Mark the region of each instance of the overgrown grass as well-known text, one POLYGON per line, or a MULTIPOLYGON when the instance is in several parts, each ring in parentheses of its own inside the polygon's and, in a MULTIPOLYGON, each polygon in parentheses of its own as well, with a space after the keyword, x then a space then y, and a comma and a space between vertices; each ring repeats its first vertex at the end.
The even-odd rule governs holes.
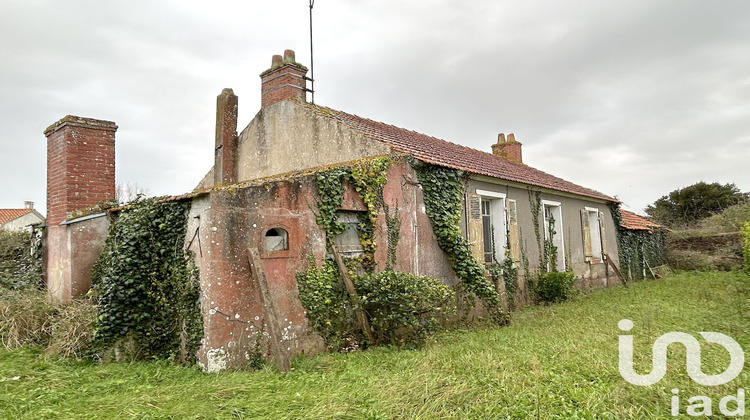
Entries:
MULTIPOLYGON (((527 308, 515 313, 511 327, 486 327, 447 331, 419 351, 402 351, 392 348, 377 348, 349 354, 327 354, 295 361, 291 372, 283 376, 270 366, 260 371, 208 374, 163 362, 101 365, 40 357, 40 351, 30 348, 12 351, 0 350, 0 417, 11 418, 321 418, 325 419, 432 418, 561 418, 669 418, 671 389, 679 388, 684 408, 690 395, 705 395, 713 398, 717 414, 719 398, 750 386, 750 368, 727 385, 706 388, 693 383, 685 373, 683 348, 671 345, 668 375, 658 384, 642 388, 625 382, 618 373, 618 320, 625 318, 633 320, 637 371, 645 374, 651 366, 651 346, 657 337, 669 331, 683 331, 696 336, 699 331, 718 331, 735 338, 745 350, 750 349, 750 277, 740 273, 684 273, 660 280, 635 283, 630 287, 598 292, 564 304, 527 308)), ((727 366, 729 357, 720 347, 703 342, 703 371, 717 374, 727 366)))

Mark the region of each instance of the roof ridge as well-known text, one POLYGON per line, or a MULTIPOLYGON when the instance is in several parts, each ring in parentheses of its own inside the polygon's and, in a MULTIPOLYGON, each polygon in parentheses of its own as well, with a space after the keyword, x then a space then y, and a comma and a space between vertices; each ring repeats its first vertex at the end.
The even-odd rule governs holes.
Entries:
POLYGON ((511 164, 529 166, 524 164, 511 161, 495 155, 489 152, 453 142, 437 137, 411 129, 401 127, 391 124, 369 118, 346 112, 328 108, 335 113, 339 113, 354 116, 358 118, 373 122, 373 123, 380 124, 400 130, 402 130, 413 133, 455 146, 470 150, 477 152, 483 153, 494 158, 503 159, 511 164))
POLYGON ((423 161, 473 173, 528 185, 616 202, 620 201, 595 190, 579 185, 525 164, 512 161, 501 156, 409 129, 319 105, 298 101, 324 116, 331 118, 368 137, 386 144, 396 150, 411 154, 423 161))

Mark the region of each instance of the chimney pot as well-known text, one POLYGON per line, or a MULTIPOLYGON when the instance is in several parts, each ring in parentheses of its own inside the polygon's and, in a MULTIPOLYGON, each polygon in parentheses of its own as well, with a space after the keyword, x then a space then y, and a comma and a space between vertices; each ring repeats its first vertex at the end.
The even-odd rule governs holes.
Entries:
POLYGON ((522 143, 516 141, 514 133, 510 133, 507 136, 503 133, 499 133, 497 143, 492 145, 492 151, 493 155, 501 157, 513 162, 522 163, 522 143))
POLYGON ((285 50, 283 57, 280 55, 273 56, 272 67, 260 74, 262 84, 261 89, 261 108, 265 108, 276 103, 289 100, 296 100, 301 102, 305 102, 307 89, 306 84, 306 74, 308 69, 295 61, 295 54, 293 50, 285 50))

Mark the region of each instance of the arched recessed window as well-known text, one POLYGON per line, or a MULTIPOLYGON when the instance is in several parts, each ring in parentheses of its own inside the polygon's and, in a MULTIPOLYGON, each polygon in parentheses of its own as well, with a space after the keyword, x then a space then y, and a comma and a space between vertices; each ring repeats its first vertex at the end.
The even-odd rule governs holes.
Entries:
POLYGON ((267 231, 264 238, 266 251, 283 251, 289 249, 288 240, 288 235, 286 230, 282 228, 272 228, 267 231))

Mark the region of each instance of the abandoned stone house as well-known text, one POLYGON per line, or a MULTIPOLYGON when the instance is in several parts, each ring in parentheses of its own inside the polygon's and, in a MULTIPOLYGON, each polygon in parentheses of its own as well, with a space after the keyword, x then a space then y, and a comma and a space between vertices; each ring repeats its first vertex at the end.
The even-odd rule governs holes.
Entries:
MULTIPOLYGON (((299 299, 295 274, 306 269, 311 254, 319 264, 327 255, 325 230, 316 222, 316 171, 362 159, 386 156, 392 158, 383 192, 384 203, 398 213, 400 234, 393 269, 437 278, 452 286, 459 281, 435 237, 411 159, 466 172, 465 201, 461 228, 479 263, 495 263, 511 257, 520 268, 523 259, 530 261, 530 270, 537 270, 541 255, 533 232, 541 232, 558 248, 556 268, 573 270, 583 289, 607 287, 619 282, 605 262, 619 263, 615 224, 610 208, 617 200, 523 164, 520 142, 512 135, 500 134, 488 153, 394 126, 306 102, 306 68, 295 62, 292 50, 273 57, 271 68, 261 74, 262 91, 261 108, 246 127, 237 134, 237 97, 227 88, 217 98, 215 164, 194 192, 169 199, 191 201, 185 245, 194 252, 200 275, 205 336, 197 359, 208 371, 246 364, 257 333, 265 318, 257 281, 252 274, 250 249, 257 248, 272 296, 283 320, 284 345, 292 355, 321 351, 321 339, 308 329, 304 310, 299 299)), ((44 131, 48 139, 48 219, 46 277, 50 294, 65 302, 85 292, 89 286, 91 267, 105 240, 109 219, 104 212, 71 219, 70 212, 114 197, 114 122, 67 116, 44 131)), ((368 209, 352 186, 346 184, 338 219, 351 226, 334 240, 343 253, 361 253, 355 227, 357 216, 368 209)), ((381 212, 375 228, 375 265, 382 270, 387 260, 385 215, 381 212)), ((522 272, 517 293, 522 300, 526 292, 522 272)))

